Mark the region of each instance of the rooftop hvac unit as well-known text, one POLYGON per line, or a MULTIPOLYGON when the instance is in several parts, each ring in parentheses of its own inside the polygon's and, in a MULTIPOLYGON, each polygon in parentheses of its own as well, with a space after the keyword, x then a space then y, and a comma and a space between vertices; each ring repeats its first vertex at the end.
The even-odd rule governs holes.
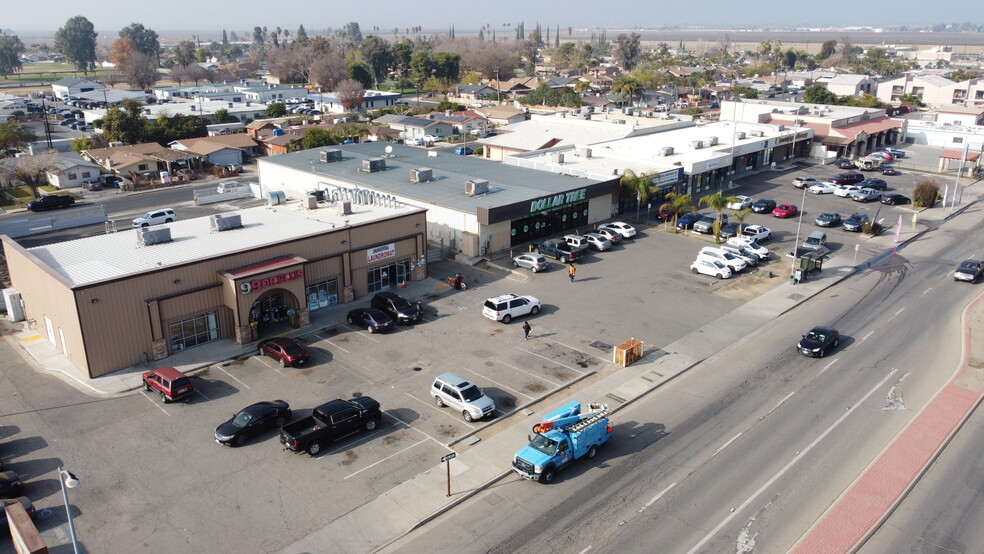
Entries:
POLYGON ((575 149, 575 155, 581 157, 587 158, 591 158, 592 154, 591 148, 582 147, 575 149))
POLYGON ((171 241, 171 231, 169 227, 162 227, 157 229, 141 228, 138 232, 138 243, 143 246, 149 246, 169 242, 171 241))
POLYGON ((371 158, 363 160, 362 171, 371 173, 380 171, 385 170, 386 166, 386 161, 382 158, 371 158))
POLYGON ((337 215, 351 215, 352 213, 351 205, 351 201, 343 201, 338 203, 338 208, 337 215))
POLYGON ((432 168, 417 168, 410 170, 410 181, 413 183, 418 183, 427 182, 432 180, 432 168))
POLYGON ((623 125, 626 124, 626 120, 624 119, 616 119, 612 121, 615 124, 619 124, 623 125))
POLYGON ((658 149, 658 155, 661 156, 669 156, 673 155, 675 149, 671 146, 665 146, 658 149))
POLYGON ((736 139, 741 140, 745 139, 746 135, 746 133, 742 131, 738 131, 740 132, 736 132, 736 139))
POLYGON ((718 144, 718 137, 714 136, 710 136, 705 139, 706 144, 709 146, 714 146, 718 144))
POLYGON ((554 152, 550 154, 551 162, 558 164, 564 164, 564 154, 560 152, 554 152))
POLYGON ((232 102, 228 102, 228 108, 232 108, 234 107, 234 103, 232 102))
POLYGON ((196 106, 194 105, 189 105, 190 111, 196 111, 196 106))
POLYGON ((471 196, 488 193, 488 186, 489 184, 487 180, 475 179, 466 182, 466 187, 465 191, 467 195, 471 196))
POLYGON ((694 140, 689 143, 690 146, 694 149, 700 149, 704 148, 704 142, 699 140, 694 140))
POLYGON ((762 137, 764 136, 764 132, 762 131, 750 131, 749 135, 752 137, 762 137))
POLYGON ((282 204, 286 203, 286 194, 282 191, 271 191, 266 194, 267 200, 267 206, 273 206, 282 204))
POLYGON ((210 227, 212 231, 219 232, 233 229, 242 228, 241 215, 238 214, 230 215, 215 214, 210 217, 210 227))
POLYGON ((786 130, 786 126, 781 124, 777 126, 777 131, 782 131, 786 130))
POLYGON ((309 194, 305 200, 305 205, 306 209, 312 210, 317 209, 318 205, 318 201, 317 196, 313 194, 309 194))
POLYGON ((337 149, 327 149, 320 152, 320 156, 321 162, 325 163, 329 163, 343 160, 342 159, 342 154, 341 150, 337 149))

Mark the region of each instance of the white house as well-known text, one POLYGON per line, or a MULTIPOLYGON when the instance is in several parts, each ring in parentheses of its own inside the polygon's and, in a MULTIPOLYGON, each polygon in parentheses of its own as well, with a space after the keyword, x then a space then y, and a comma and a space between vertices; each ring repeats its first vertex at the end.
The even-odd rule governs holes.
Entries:
POLYGON ((92 91, 105 89, 106 87, 101 83, 84 78, 70 77, 66 77, 55 82, 51 85, 53 93, 56 97, 63 99, 69 96, 79 95, 79 94, 92 91))
POLYGON ((860 96, 865 93, 873 95, 876 91, 876 82, 867 75, 853 74, 836 74, 827 84, 827 89, 831 92, 840 96, 860 96))
POLYGON ((100 166, 83 158, 75 152, 58 153, 54 163, 54 167, 47 175, 50 184, 60 189, 79 188, 84 181, 97 180, 100 174, 100 166))

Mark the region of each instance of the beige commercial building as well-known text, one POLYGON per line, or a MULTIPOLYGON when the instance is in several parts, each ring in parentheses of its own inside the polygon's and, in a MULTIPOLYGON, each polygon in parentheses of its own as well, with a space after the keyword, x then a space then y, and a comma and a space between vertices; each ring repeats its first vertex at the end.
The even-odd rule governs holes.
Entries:
POLYGON ((364 296, 387 287, 426 278, 426 210, 393 201, 379 204, 320 203, 317 209, 312 202, 273 205, 151 227, 144 231, 131 230, 25 249, 5 235, 2 239, 13 287, 19 293, 27 319, 89 379, 216 340, 231 339, 244 344, 308 324, 313 311, 364 296))

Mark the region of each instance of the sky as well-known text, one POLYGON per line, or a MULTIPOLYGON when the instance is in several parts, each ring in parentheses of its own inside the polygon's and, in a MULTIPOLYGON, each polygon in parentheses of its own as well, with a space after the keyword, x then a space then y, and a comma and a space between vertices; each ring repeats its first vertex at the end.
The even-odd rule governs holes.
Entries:
POLYGON ((301 23, 307 30, 337 28, 350 21, 358 22, 364 34, 371 34, 375 25, 381 34, 391 35, 392 29, 420 26, 426 31, 445 31, 453 24, 457 33, 475 32, 487 22, 500 33, 504 23, 524 22, 528 32, 539 21, 543 27, 630 29, 637 27, 685 26, 711 28, 927 25, 968 21, 984 23, 984 2, 959 2, 944 14, 926 13, 926 3, 921 0, 897 0, 877 8, 873 5, 859 10, 856 2, 836 0, 820 3, 784 2, 777 0, 742 2, 731 0, 682 1, 678 0, 574 0, 530 2, 519 0, 499 0, 495 2, 424 2, 381 0, 372 3, 299 0, 288 2, 241 0, 233 2, 162 2, 107 0, 46 0, 39 4, 22 0, 12 0, 5 3, 0 28, 18 35, 53 33, 70 18, 80 14, 91 21, 101 38, 115 38, 121 28, 136 22, 156 31, 162 37, 177 32, 187 33, 181 39, 200 33, 205 40, 213 33, 220 38, 222 28, 242 35, 257 25, 295 31, 301 23))

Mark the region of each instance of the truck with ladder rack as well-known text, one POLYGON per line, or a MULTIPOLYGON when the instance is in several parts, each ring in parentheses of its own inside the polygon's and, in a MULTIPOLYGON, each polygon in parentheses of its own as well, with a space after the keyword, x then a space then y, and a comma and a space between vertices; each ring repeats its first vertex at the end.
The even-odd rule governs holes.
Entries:
POLYGON ((613 430, 608 417, 609 412, 607 404, 589 403, 589 411, 582 415, 580 402, 572 402, 559 409, 545 415, 543 421, 533 426, 534 435, 529 438, 529 444, 518 451, 514 456, 512 466, 514 471, 523 478, 548 483, 553 481, 557 471, 566 467, 573 461, 583 457, 594 458, 599 447, 611 437, 613 430))

